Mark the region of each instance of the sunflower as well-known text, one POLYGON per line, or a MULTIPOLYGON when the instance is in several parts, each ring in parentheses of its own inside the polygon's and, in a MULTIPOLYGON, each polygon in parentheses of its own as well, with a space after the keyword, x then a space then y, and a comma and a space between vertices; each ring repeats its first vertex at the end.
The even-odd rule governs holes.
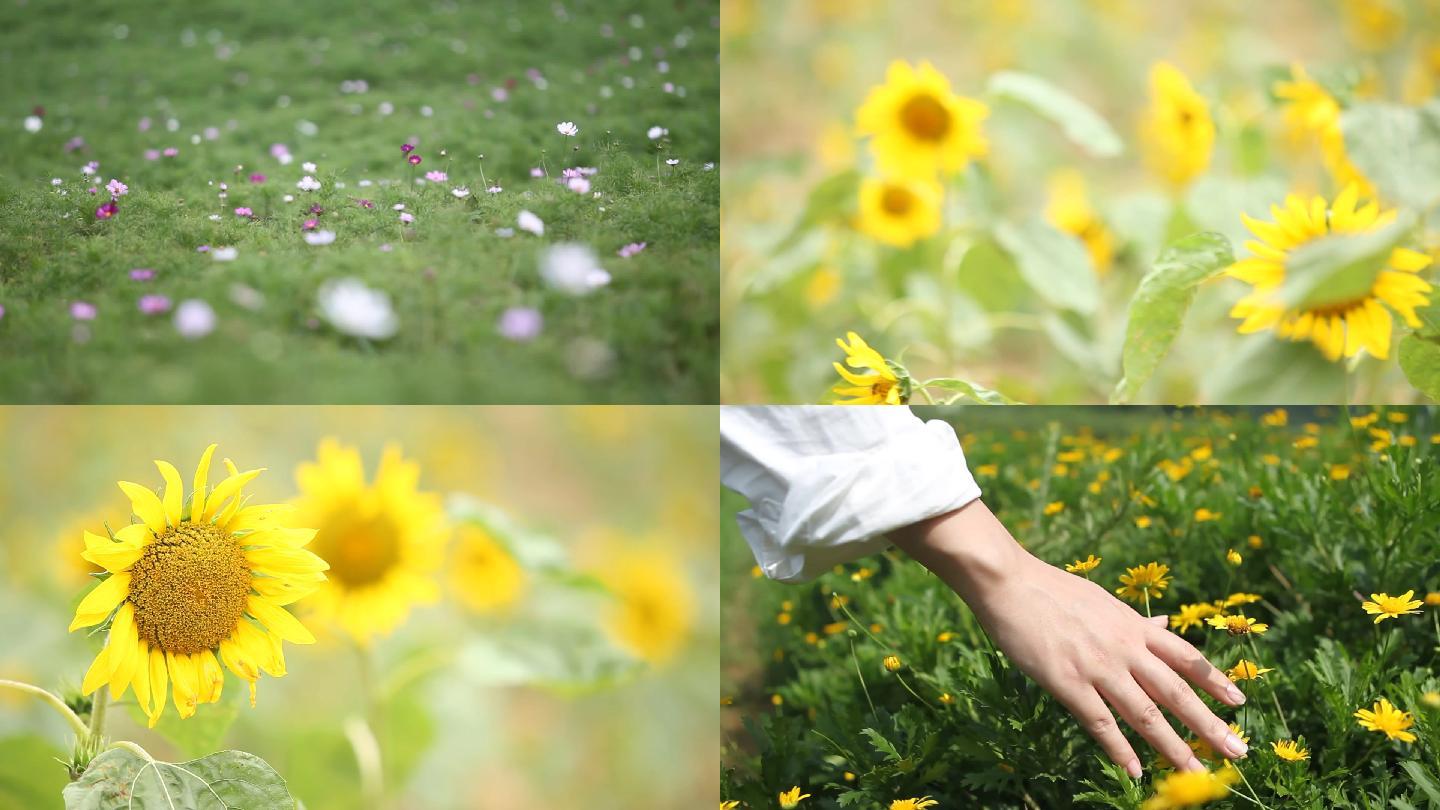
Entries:
POLYGON ((398 447, 386 447, 373 483, 367 484, 359 450, 328 438, 319 444, 316 461, 303 463, 295 470, 299 494, 295 504, 306 525, 318 526, 315 551, 331 563, 330 577, 308 605, 318 619, 337 625, 360 644, 393 630, 407 617, 412 605, 434 601, 440 593, 433 576, 442 563, 447 535, 439 496, 418 491, 419 466, 404 460, 398 447))
POLYGON ((1398 596, 1391 596, 1387 594, 1371 594, 1371 601, 1364 601, 1362 606, 1366 613, 1375 615, 1374 623, 1378 625, 1383 619, 1396 618, 1403 615, 1416 614, 1422 613, 1418 609, 1423 603, 1419 600, 1413 600, 1413 589, 1398 596))
POLYGON ((905 387, 884 357, 868 345, 856 332, 847 332, 848 344, 837 337, 836 343, 846 354, 846 363, 854 369, 867 370, 869 373, 854 373, 837 362, 833 363, 835 370, 846 381, 833 387, 833 393, 840 397, 851 397, 846 400, 837 400, 836 404, 851 405, 902 405, 909 399, 905 387))
POLYGON ((1396 708, 1386 698, 1381 698, 1369 709, 1360 709, 1353 713, 1359 725, 1367 730, 1384 733, 1389 739, 1413 744, 1417 736, 1406 730, 1413 726, 1413 714, 1396 708))
POLYGON ((928 62, 922 62, 916 67, 897 59, 887 68, 886 83, 873 89, 857 112, 857 132, 871 137, 870 147, 882 172, 911 179, 930 179, 939 174, 952 174, 963 169, 972 158, 983 156, 988 147, 979 123, 988 115, 988 109, 983 103, 954 94, 947 78, 928 62))
POLYGON ((908 247, 918 240, 931 236, 938 232, 942 223, 941 209, 943 200, 942 186, 933 179, 904 179, 893 177, 885 179, 866 178, 861 184, 859 192, 859 212, 857 227, 863 233, 880 242, 897 247, 908 247))
POLYGON ((651 663, 662 663, 672 658, 689 638, 696 610, 695 595, 681 563, 659 550, 646 552, 631 550, 616 553, 608 560, 599 577, 616 598, 607 620, 608 632, 620 646, 651 663))
POLYGON ((451 586, 460 602, 477 613, 494 613, 502 611, 514 604, 524 592, 526 584, 525 572, 507 548, 488 531, 479 525, 466 523, 459 528, 450 568, 451 586))
POLYGON ((1284 760, 1293 762, 1309 760, 1309 750, 1299 746, 1298 742, 1291 740, 1272 741, 1272 748, 1276 756, 1284 760))
POLYGON ((1355 298, 1308 309, 1290 309, 1275 299, 1286 278, 1286 264, 1293 250, 1330 234, 1357 234, 1377 230, 1395 220, 1395 211, 1381 212, 1374 200, 1357 209, 1359 190, 1352 183, 1341 192, 1327 211, 1325 198, 1316 195, 1307 203, 1296 195, 1286 196, 1285 207, 1271 206, 1274 223, 1258 221, 1242 213, 1242 220, 1260 240, 1245 243, 1254 256, 1238 261, 1225 270, 1228 275, 1252 285, 1253 291, 1234 306, 1229 315, 1243 320, 1237 330, 1243 334, 1272 329, 1279 338, 1297 341, 1309 339, 1332 361, 1355 356, 1363 348, 1380 360, 1389 356, 1392 327, 1392 309, 1414 328, 1422 325, 1414 310, 1428 304, 1431 285, 1415 274, 1431 264, 1430 256, 1404 248, 1395 248, 1377 274, 1370 291, 1355 298))
POLYGON ((1318 144, 1326 170, 1343 186, 1353 183, 1367 196, 1373 195, 1373 186, 1351 162, 1346 151, 1340 122, 1341 108, 1337 100, 1322 86, 1310 77, 1303 66, 1297 63, 1292 66, 1290 78, 1277 81, 1272 88, 1275 97, 1284 103, 1283 115, 1292 143, 1300 144, 1312 139, 1318 144))
POLYGON ((168 461, 155 461, 165 484, 163 498, 147 487, 126 481, 118 482, 139 521, 103 537, 86 531, 84 558, 109 572, 81 601, 69 629, 98 626, 108 630, 106 643, 83 678, 82 692, 89 694, 108 682, 110 697, 117 700, 131 687, 152 728, 164 711, 168 686, 181 719, 194 715, 197 704, 218 701, 224 680, 221 662, 249 685, 252 707, 261 671, 278 678, 286 673, 281 641, 303 644, 314 643, 313 635, 283 607, 310 594, 324 581, 327 562, 304 548, 316 534, 315 529, 291 528, 292 510, 284 505, 246 505, 242 489, 264 470, 241 472, 226 458, 227 477, 213 489, 209 488, 209 468, 216 445, 211 444, 200 457, 188 506, 179 472, 168 461))
POLYGON ((1065 170, 1056 174, 1051 180, 1048 200, 1045 211, 1045 218, 1058 229, 1079 239, 1084 245, 1091 258, 1094 269, 1100 275, 1105 275, 1111 267, 1115 252, 1115 241, 1114 236, 1091 204, 1087 196, 1083 176, 1075 170, 1065 170))
POLYGON ((1200 626, 1206 618, 1215 615, 1219 612, 1219 608, 1210 603, 1182 604, 1169 619, 1170 627, 1178 632, 1183 632, 1192 627, 1200 626))
POLYGON ((1130 567, 1119 577, 1122 587, 1116 589, 1115 593, 1126 600, 1139 603, 1151 598, 1158 599, 1163 597, 1163 592, 1170 582, 1168 566, 1154 562, 1142 566, 1130 567))
POLYGON ((1147 163, 1153 171, 1176 187, 1183 187, 1208 168, 1216 132, 1206 101, 1195 91, 1184 74, 1172 65, 1161 61, 1153 66, 1150 73, 1151 105, 1142 121, 1141 132, 1147 163))
POLYGON ((1169 810, 1176 808, 1196 806, 1228 796, 1230 791, 1229 786, 1239 779, 1238 772, 1231 768, 1223 768, 1216 771, 1173 772, 1156 782, 1154 795, 1142 804, 1142 810, 1169 810))

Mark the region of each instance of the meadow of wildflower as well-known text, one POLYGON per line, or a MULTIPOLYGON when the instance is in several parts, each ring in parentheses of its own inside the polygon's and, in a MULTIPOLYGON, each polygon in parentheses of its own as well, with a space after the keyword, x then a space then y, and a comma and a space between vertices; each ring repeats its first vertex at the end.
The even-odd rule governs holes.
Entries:
POLYGON ((713 2, 344 4, 164 3, 93 4, 67 1, 6 3, 0 16, 0 368, 0 400, 12 402, 390 403, 503 402, 714 402, 717 384, 718 106, 718 9, 713 2))
POLYGON ((1431 0, 1280 0, 1270 3, 1025 0, 965 4, 727 0, 721 47, 725 58, 722 283, 722 397, 729 402, 963 402, 1016 400, 1034 403, 1411 403, 1440 397, 1440 297, 1434 292, 1440 140, 1435 94, 1440 78, 1440 10, 1431 0), (834 340, 855 331, 879 353, 837 375, 834 340))
MULTIPOLYGON (((1142 612, 1168 616, 1169 625, 1235 681, 1249 699, 1237 709, 1204 699, 1249 745, 1249 754, 1227 766, 1203 742, 1190 743, 1208 771, 1178 775, 1154 753, 1142 754, 1144 775, 1135 781, 1110 762, 1067 712, 993 647, 964 603, 924 568, 894 550, 855 561, 800 587, 760 579, 732 517, 746 505, 732 493, 722 495, 722 799, 737 808, 1097 808, 1155 810, 1204 804, 1219 808, 1419 808, 1440 805, 1440 530, 1433 517, 1440 508, 1440 414, 1432 408, 1345 409, 1341 408, 915 408, 920 416, 953 423, 988 506, 1032 553, 1112 590, 1142 612)), ((1127 729, 1138 752, 1151 750, 1127 729)))
POLYGON ((692 460, 717 453, 713 408, 224 408, 150 407, 0 410, 0 808, 61 807, 74 808, 450 808, 579 807, 660 810, 709 804, 716 794, 718 652, 715 468, 692 460))

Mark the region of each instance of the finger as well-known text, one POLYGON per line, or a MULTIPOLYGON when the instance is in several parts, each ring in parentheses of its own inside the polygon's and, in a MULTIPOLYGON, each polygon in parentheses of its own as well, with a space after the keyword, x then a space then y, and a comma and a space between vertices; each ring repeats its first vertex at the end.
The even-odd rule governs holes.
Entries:
POLYGON ((1134 729, 1157 751, 1177 769, 1185 771, 1203 770, 1203 767, 1187 744, 1178 736, 1161 710, 1133 678, 1123 672, 1119 677, 1111 678, 1099 685, 1099 691, 1126 723, 1134 729))
POLYGON ((1132 674, 1150 697, 1163 706, 1215 751, 1231 759, 1242 757, 1248 749, 1244 742, 1231 731, 1227 723, 1210 710, 1187 683, 1158 658, 1150 657, 1132 668, 1132 674))
POLYGON ((1116 722, 1114 716, 1096 691, 1087 684, 1065 691, 1056 690, 1054 694, 1076 719, 1084 730, 1096 741, 1114 763, 1122 767, 1133 778, 1140 778, 1142 770, 1138 757, 1116 722))
POLYGON ((1151 634, 1148 646, 1152 653, 1178 673, 1222 703, 1232 706, 1242 705, 1246 700, 1244 694, 1225 674, 1210 663, 1201 652, 1188 642, 1166 629, 1151 634))
POLYGON ((1147 621, 1156 626, 1162 628, 1166 627, 1168 620, 1168 615, 1158 615, 1156 616, 1148 617, 1147 621))

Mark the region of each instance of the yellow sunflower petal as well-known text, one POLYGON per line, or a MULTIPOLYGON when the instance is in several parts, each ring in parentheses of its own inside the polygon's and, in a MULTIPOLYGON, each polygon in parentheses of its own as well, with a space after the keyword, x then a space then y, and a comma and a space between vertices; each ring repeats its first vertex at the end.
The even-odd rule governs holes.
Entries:
POLYGON ((208 485, 209 469, 213 453, 218 446, 212 443, 206 448, 198 464, 194 478, 191 512, 192 516, 203 514, 206 502, 205 491, 208 485))
POLYGON ((109 663, 109 646, 102 648, 86 672, 82 682, 81 690, 82 694, 89 695, 101 686, 107 683, 111 669, 109 663))
POLYGON ((182 720, 194 715, 198 701, 198 669, 191 655, 166 652, 166 659, 170 675, 173 703, 182 720))
POLYGON ((198 674, 199 700, 203 703, 213 703, 220 699, 223 687, 224 677, 220 664, 211 650, 205 650, 193 656, 198 660, 198 674))
POLYGON ((164 711, 167 694, 167 674, 168 668, 165 654, 159 648, 151 648, 149 652, 148 666, 150 678, 151 702, 151 709, 147 714, 149 727, 153 728, 164 711))
POLYGON ((265 469, 261 468, 230 476, 220 483, 207 498, 206 505, 201 518, 201 522, 209 522, 221 505, 232 497, 237 496, 244 485, 262 473, 265 469))
POLYGON ((165 482, 163 505, 166 521, 171 527, 180 524, 183 509, 183 502, 184 496, 182 480, 179 472, 169 461, 159 460, 154 461, 165 482))
POLYGON ((75 616, 69 628, 72 632, 78 628, 91 626, 101 623, 128 595, 131 578, 129 573, 113 574, 98 585, 85 596, 77 607, 75 616))
POLYGON ((310 644, 315 642, 314 636, 289 611, 275 605, 264 598, 252 594, 249 598, 247 605, 248 612, 269 630, 284 640, 299 644, 310 644))
POLYGON ((87 531, 85 535, 86 550, 79 555, 84 559, 113 573, 120 573, 128 570, 143 553, 143 549, 125 542, 115 542, 106 537, 93 534, 87 531))
POLYGON ((152 710, 151 703, 149 653, 148 645, 141 639, 137 644, 138 650, 131 682, 139 707, 148 716, 152 710))
POLYGON ((160 500, 153 491, 141 485, 130 482, 120 481, 118 485, 130 500, 133 513, 153 532, 157 534, 162 533, 166 528, 165 510, 160 500))
POLYGON ((137 660, 139 641, 134 619, 134 606, 128 601, 123 603, 117 611, 109 632, 107 648, 111 650, 110 659, 111 673, 109 678, 111 700, 119 700, 127 689, 132 679, 137 660))

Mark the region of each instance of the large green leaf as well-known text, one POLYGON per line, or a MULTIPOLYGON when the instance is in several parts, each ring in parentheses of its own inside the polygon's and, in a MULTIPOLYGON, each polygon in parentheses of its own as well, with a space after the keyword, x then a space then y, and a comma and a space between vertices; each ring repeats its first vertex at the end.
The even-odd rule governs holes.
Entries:
POLYGON ((1355 105, 1342 114, 1342 126, 1347 154, 1358 169, 1373 183, 1384 198, 1424 212, 1440 201, 1440 103, 1432 102, 1417 108, 1385 103, 1368 102, 1355 105))
POLYGON ((1289 309, 1320 309, 1364 298, 1373 287, 1377 277, 1386 266, 1390 253, 1407 236, 1414 222, 1409 216, 1400 216, 1391 224, 1371 232, 1326 236, 1303 245, 1291 252, 1285 264, 1285 281, 1276 294, 1276 301, 1289 309))
POLYGON ((62 793, 66 810, 110 810, 114 808, 148 810, 185 808, 189 810, 234 810, 238 809, 293 810, 295 802, 279 774, 259 757, 242 751, 224 751, 179 764, 147 760, 126 749, 113 749, 102 753, 92 761, 78 780, 65 787, 62 793))
POLYGON ((1163 252, 1150 273, 1145 276, 1131 302, 1122 357, 1123 376, 1111 396, 1112 404, 1131 401, 1150 378, 1172 345, 1200 284, 1215 277, 1234 261, 1231 245, 1224 236, 1214 233, 1199 233, 1184 238, 1172 244, 1163 252))
POLYGON ((1094 157, 1105 158, 1117 156, 1123 152, 1123 143, 1109 123, 1089 106, 1053 84, 1037 76, 1020 72, 1005 71, 992 75, 987 84, 987 91, 991 96, 1016 102, 1026 106, 1060 126, 1066 137, 1094 157))
POLYGON ((1011 405, 1020 403, 1000 393, 971 382, 954 378, 939 378, 925 381, 924 387, 954 392, 959 395, 959 401, 967 401, 979 404, 996 405, 1011 405))
POLYGON ((811 230, 821 224, 840 218, 855 206, 861 178, 858 170, 849 169, 831 176, 821 181, 812 188, 802 215, 790 232, 773 248, 772 253, 778 255, 790 250, 811 230))
POLYGON ((1431 400, 1440 401, 1440 339, 1423 338, 1417 335, 1408 335, 1399 344, 1399 363, 1409 382, 1431 400))
POLYGON ((1022 276, 1033 291, 1053 305, 1083 314, 1093 314, 1099 306, 1099 289, 1091 258, 1079 240, 1056 229, 1039 219, 1031 219, 1019 224, 1006 222, 996 226, 994 234, 1001 247, 1014 258, 1022 276))

